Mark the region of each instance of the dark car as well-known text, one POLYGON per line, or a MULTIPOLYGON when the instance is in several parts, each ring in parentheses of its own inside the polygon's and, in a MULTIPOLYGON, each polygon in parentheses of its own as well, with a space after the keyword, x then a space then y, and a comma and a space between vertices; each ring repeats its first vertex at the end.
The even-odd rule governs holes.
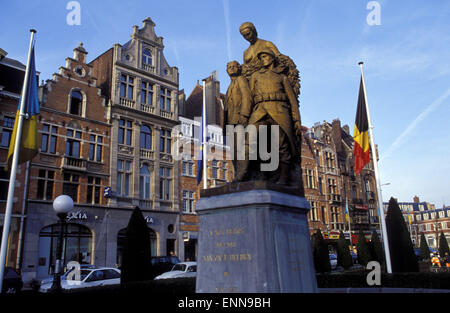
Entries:
POLYGON ((20 292, 23 286, 23 282, 20 274, 17 273, 14 269, 10 267, 6 267, 5 269, 3 283, 2 289, 2 293, 16 293, 20 292))
POLYGON ((181 262, 177 256, 155 256, 151 258, 152 266, 152 279, 157 276, 163 273, 170 271, 176 263, 177 264, 181 262))

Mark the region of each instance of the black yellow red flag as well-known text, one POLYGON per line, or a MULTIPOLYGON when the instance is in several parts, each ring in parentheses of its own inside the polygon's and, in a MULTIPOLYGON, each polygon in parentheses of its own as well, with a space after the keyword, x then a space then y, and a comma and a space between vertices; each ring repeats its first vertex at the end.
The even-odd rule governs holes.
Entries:
POLYGON ((370 162, 370 148, 368 130, 368 120, 366 108, 364 89, 363 83, 363 79, 361 78, 356 115, 354 133, 354 145, 353 149, 354 159, 354 171, 356 174, 360 174, 365 165, 370 162))

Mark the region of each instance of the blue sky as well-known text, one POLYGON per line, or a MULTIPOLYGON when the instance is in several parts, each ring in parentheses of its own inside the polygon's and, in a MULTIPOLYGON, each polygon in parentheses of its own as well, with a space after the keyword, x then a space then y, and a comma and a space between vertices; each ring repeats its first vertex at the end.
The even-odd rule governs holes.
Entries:
POLYGON ((411 201, 414 195, 439 207, 444 203, 450 205, 449 175, 450 171, 450 131, 447 125, 450 114, 450 2, 443 0, 424 1, 414 0, 380 0, 381 25, 368 26, 367 17, 372 11, 367 8, 368 0, 352 0, 240 1, 234 0, 148 1, 78 1, 81 7, 81 25, 67 25, 66 18, 70 11, 66 7, 69 1, 9 1, 3 4, 0 13, 0 47, 8 52, 10 57, 25 62, 30 28, 37 29, 36 58, 37 70, 41 72, 41 79, 47 79, 63 65, 65 57, 72 56, 72 50, 82 41, 88 52, 88 62, 117 43, 124 44, 129 40, 133 25, 142 26, 142 20, 149 16, 156 24, 156 34, 164 38, 165 56, 170 65, 179 67, 181 88, 189 95, 197 81, 217 70, 223 93, 230 82, 225 70, 227 61, 234 60, 242 61, 242 54, 249 44, 238 34, 241 22, 250 21, 256 25, 259 37, 274 42, 282 53, 291 57, 299 68, 302 81, 300 108, 303 124, 308 127, 317 122, 338 118, 353 131, 360 76, 358 62, 363 60, 369 102, 374 128, 375 141, 379 145, 381 182, 391 184, 382 187, 385 202, 393 195, 401 201, 411 201))

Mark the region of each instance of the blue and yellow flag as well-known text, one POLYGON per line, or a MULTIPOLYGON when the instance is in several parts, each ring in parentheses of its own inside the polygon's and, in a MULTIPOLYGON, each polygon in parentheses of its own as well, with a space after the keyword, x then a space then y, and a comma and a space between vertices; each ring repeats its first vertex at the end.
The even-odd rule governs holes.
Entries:
POLYGON ((348 204, 347 200, 346 199, 345 212, 345 218, 347 222, 349 221, 349 217, 348 204))
POLYGON ((196 174, 197 182, 197 186, 202 181, 203 175, 203 148, 204 150, 203 143, 203 132, 206 131, 203 126, 204 124, 204 118, 206 119, 205 113, 207 113, 202 110, 201 121, 201 123, 199 135, 199 153, 197 163, 197 176, 196 174))
MULTIPOLYGON (((34 42, 31 51, 31 56, 30 63, 27 69, 29 72, 29 79, 27 84, 21 97, 24 97, 24 112, 25 116, 23 118, 21 138, 20 143, 18 165, 32 159, 38 152, 38 145, 37 116, 40 112, 38 96, 38 89, 35 64, 34 42)), ((9 148, 6 169, 12 168, 11 167, 18 128, 21 105, 21 99, 19 99, 19 106, 16 115, 14 127, 9 148)))

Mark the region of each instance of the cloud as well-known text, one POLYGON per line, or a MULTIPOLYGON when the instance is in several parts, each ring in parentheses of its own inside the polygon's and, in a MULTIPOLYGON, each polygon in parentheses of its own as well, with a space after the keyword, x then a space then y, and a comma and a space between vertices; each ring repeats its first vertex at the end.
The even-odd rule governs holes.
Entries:
POLYGON ((446 100, 450 97, 450 88, 448 88, 441 96, 432 103, 423 111, 419 114, 416 118, 402 133, 393 143, 387 150, 382 156, 381 154, 380 161, 381 161, 387 158, 396 150, 406 141, 408 136, 427 116, 434 111, 446 100))

